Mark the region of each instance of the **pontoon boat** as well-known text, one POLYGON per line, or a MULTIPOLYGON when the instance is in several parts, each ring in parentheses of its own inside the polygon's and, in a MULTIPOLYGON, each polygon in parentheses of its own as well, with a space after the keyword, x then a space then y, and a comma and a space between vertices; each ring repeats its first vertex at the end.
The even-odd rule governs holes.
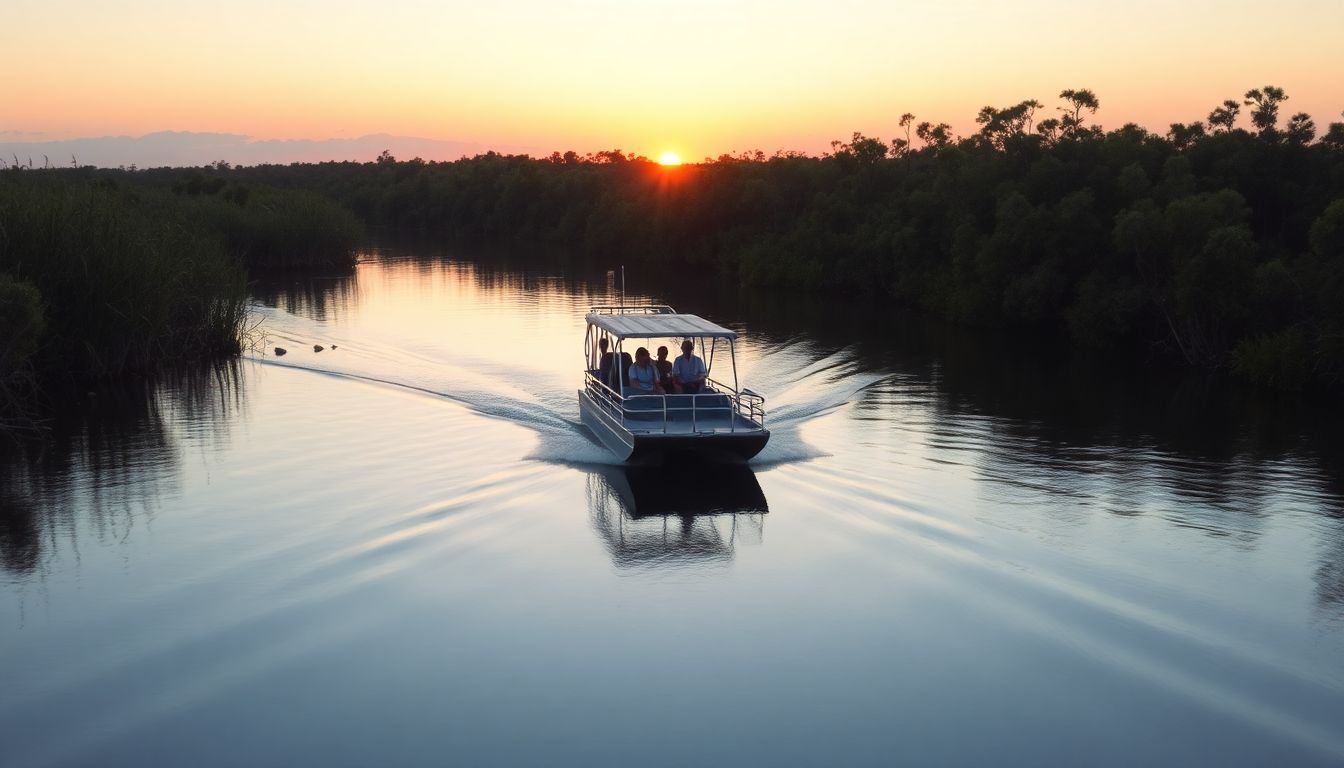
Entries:
POLYGON ((581 422, 622 461, 686 453, 749 459, 761 451, 770 437, 764 426, 764 396, 738 386, 735 351, 736 333, 697 316, 678 313, 669 306, 600 306, 589 309, 585 342, 585 387, 579 391, 581 422), (625 344, 631 340, 665 340, 676 350, 684 338, 693 340, 710 376, 699 394, 636 394, 623 384, 626 380, 623 358, 639 344, 625 344), (732 385, 712 379, 715 356, 726 351, 731 370, 732 385), (600 340, 606 338, 616 370, 611 382, 604 380, 599 351, 600 340))

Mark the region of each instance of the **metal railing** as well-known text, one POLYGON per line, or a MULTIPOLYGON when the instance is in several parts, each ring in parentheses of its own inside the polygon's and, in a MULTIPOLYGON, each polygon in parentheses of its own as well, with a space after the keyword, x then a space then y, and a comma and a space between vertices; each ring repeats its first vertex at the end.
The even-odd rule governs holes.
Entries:
MULTIPOLYGON (((750 428, 743 425, 743 429, 763 429, 765 420, 764 397, 748 388, 738 392, 709 378, 706 382, 717 391, 685 395, 672 395, 680 404, 689 398, 690 408, 674 407, 673 412, 689 410, 691 417, 691 433, 699 433, 700 413, 727 412, 729 433, 738 431, 739 417, 750 423, 750 428), (710 398, 714 401, 729 400, 728 405, 700 405, 700 400, 710 398)), ((669 395, 623 395, 603 381, 591 369, 585 373, 585 389, 592 399, 628 431, 632 431, 627 418, 629 414, 661 415, 661 433, 669 433, 669 395), (629 403, 657 401, 661 408, 654 410, 630 410, 629 403)), ((645 432, 658 430, 640 429, 645 432)))
POLYGON ((609 315, 624 314, 640 314, 644 315, 665 314, 675 314, 675 310, 671 306, 665 305, 599 305, 589 307, 589 314, 605 314, 609 315))
POLYGON ((732 397, 736 406, 737 414, 763 428, 765 421, 764 396, 749 389, 736 390, 716 380, 707 377, 707 383, 717 389, 722 394, 732 397))

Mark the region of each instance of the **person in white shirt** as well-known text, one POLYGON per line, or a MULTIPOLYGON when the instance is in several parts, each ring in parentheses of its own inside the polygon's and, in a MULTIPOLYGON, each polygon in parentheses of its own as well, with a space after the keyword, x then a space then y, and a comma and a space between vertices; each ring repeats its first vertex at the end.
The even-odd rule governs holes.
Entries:
POLYGON ((707 378, 707 370, 703 360, 694 355, 695 343, 690 339, 686 339, 682 344, 681 348, 683 353, 674 360, 672 368, 672 378, 677 392, 684 394, 696 394, 700 393, 707 378))

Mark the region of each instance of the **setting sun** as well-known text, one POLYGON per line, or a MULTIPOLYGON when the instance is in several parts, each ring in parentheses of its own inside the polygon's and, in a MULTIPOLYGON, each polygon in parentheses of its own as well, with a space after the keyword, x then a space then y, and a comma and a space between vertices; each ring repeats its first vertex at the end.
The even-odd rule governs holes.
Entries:
POLYGON ((670 151, 665 151, 659 158, 658 163, 664 166, 677 166, 682 164, 682 161, 680 157, 676 152, 670 151))

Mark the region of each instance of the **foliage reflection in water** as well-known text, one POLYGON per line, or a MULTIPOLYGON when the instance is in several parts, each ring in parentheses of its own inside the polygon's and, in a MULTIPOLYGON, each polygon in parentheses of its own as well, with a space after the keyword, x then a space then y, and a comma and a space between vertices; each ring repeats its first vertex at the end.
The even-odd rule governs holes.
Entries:
POLYGON ((1005 762, 1113 763, 1333 764, 1344 757, 1344 494, 1340 409, 1327 404, 1276 398, 1162 370, 1127 370, 1005 338, 983 338, 854 304, 843 311, 799 297, 747 295, 645 275, 630 300, 666 302, 744 331, 742 374, 770 398, 774 453, 743 467, 615 467, 577 425, 575 398, 584 307, 611 299, 605 264, 586 272, 533 261, 494 268, 452 258, 371 254, 351 274, 258 283, 255 310, 269 336, 263 353, 224 369, 89 398, 61 424, 57 443, 0 461, 0 673, 6 754, 22 765, 317 762, 375 764, 593 762, 638 752, 651 764, 837 762, 852 764, 1005 762), (647 751, 653 722, 677 722, 698 735, 647 751), (609 728, 587 739, 595 711, 609 728))

